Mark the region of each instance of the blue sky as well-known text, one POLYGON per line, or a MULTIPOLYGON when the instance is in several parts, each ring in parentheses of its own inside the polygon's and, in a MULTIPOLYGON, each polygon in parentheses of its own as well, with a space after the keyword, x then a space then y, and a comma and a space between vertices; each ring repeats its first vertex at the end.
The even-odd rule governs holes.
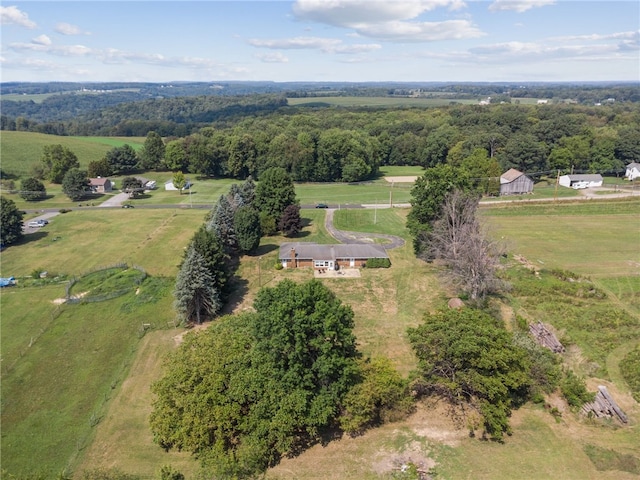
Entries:
POLYGON ((29 1, 15 2, 2 0, 0 63, 1 81, 144 81, 160 82, 183 81, 449 81, 640 81, 640 1, 508 0, 469 1, 455 0, 383 0, 209 1, 29 1))

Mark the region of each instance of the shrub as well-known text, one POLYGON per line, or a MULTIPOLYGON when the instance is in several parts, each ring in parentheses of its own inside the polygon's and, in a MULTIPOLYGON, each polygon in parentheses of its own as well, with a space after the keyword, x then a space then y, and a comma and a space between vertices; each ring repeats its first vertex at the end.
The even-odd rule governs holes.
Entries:
POLYGON ((387 258, 371 258, 366 261, 365 266, 367 268, 388 268, 392 265, 391 264, 390 260, 387 258))
POLYGON ((620 363, 620 370, 623 377, 626 382, 631 389, 632 394, 636 401, 640 402, 640 347, 637 347, 627 354, 620 363))
POLYGON ((579 408, 585 403, 593 401, 596 393, 588 392, 583 378, 576 375, 573 371, 569 369, 565 372, 565 376, 560 385, 561 392, 571 407, 579 408))

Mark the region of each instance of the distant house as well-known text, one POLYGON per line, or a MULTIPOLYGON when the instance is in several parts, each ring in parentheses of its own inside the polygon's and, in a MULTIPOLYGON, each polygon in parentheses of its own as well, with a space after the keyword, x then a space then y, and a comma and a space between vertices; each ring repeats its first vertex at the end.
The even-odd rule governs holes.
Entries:
POLYGON ((133 178, 135 178, 141 182, 142 187, 146 190, 153 190, 157 188, 157 184, 155 180, 151 180, 147 178, 140 176, 136 176, 133 178))
POLYGON ((279 252, 279 261, 284 268, 310 267, 317 269, 337 270, 339 268, 357 268, 363 266, 369 258, 389 258, 387 253, 382 246, 371 244, 319 244, 303 242, 288 242, 281 244, 279 252))
POLYGON ((548 99, 538 99, 536 103, 539 105, 548 104, 548 99))
POLYGON ((635 180, 636 178, 640 178, 640 163, 634 162, 632 162, 626 166, 626 171, 624 177, 631 181, 635 180))
POLYGON ((534 184, 533 180, 520 171, 512 168, 500 176, 500 195, 517 195, 521 194, 532 193, 534 184))
POLYGON ((559 184, 566 187, 571 188, 577 184, 581 184, 585 186, 585 188, 597 187, 602 186, 603 180, 602 176, 599 174, 572 174, 570 175, 564 175, 559 177, 559 184))
POLYGON ((92 193, 104 193, 111 192, 113 186, 111 181, 107 178, 97 177, 99 178, 90 178, 89 186, 92 193))

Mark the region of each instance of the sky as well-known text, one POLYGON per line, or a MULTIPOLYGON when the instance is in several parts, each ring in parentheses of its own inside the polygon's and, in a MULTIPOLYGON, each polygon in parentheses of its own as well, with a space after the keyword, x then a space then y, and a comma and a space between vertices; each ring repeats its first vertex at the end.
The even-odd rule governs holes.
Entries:
POLYGON ((636 0, 613 1, 537 0, 415 0, 175 1, 2 1, 1 6, 0 81, 155 82, 189 81, 448 82, 521 82, 640 81, 640 3, 636 0))

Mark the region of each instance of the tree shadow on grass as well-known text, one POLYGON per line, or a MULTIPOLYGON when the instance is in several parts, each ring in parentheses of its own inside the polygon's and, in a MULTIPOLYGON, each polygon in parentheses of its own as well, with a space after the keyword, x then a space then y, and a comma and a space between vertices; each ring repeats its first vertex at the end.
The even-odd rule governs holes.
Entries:
POLYGON ((49 236, 48 232, 40 230, 29 233, 25 233, 21 239, 12 246, 20 246, 39 241, 49 236))
POLYGON ((248 281, 239 277, 235 276, 230 279, 230 292, 226 301, 220 313, 220 315, 232 314, 237 307, 244 301, 245 296, 249 290, 248 285, 248 281))

